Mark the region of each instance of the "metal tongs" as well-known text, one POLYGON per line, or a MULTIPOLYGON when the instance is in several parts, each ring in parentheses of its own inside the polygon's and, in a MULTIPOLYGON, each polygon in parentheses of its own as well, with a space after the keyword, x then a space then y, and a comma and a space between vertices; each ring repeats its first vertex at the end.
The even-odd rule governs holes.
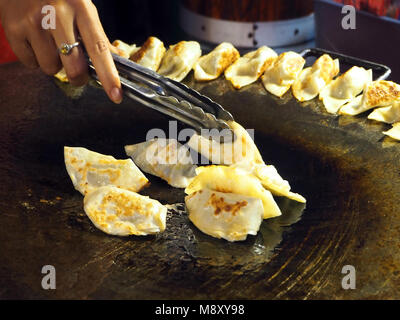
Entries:
MULTIPOLYGON (((234 120, 232 115, 216 102, 183 84, 165 77, 147 68, 141 66, 128 59, 112 54, 117 69, 119 73, 122 87, 125 95, 130 98, 146 106, 180 121, 192 127, 199 133, 205 132, 201 129, 217 129, 222 142, 232 138, 232 132, 226 121, 234 120)), ((92 76, 99 81, 94 68, 89 59, 89 65, 92 76)), ((215 134, 215 130, 210 131, 215 134)))
MULTIPOLYGON (((206 129, 211 130, 206 134, 213 139, 218 138, 220 142, 232 141, 232 137, 235 138, 227 122, 233 120, 232 115, 216 102, 183 84, 165 77, 147 68, 141 66, 128 59, 112 54, 117 69, 119 73, 122 87, 126 96, 146 106, 180 121, 194 128, 200 134, 206 133, 201 129, 206 129)), ((376 76, 376 80, 386 79, 391 71, 388 67, 383 65, 318 48, 311 48, 303 51, 299 54, 306 58, 311 56, 318 57, 325 53, 329 54, 332 58, 337 58, 343 63, 350 65, 356 65, 366 68, 371 68, 376 76)), ((91 75, 97 80, 99 80, 90 59, 88 59, 91 75)))

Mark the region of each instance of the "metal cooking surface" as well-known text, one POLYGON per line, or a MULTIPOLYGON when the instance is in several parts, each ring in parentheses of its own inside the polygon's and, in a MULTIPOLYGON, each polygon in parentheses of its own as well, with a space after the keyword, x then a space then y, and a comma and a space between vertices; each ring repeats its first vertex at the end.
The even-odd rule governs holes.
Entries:
MULTIPOLYGON (((282 176, 290 182, 293 190, 305 196, 308 201, 306 206, 284 199, 277 199, 283 212, 281 217, 264 221, 258 235, 240 243, 231 243, 206 236, 196 229, 182 211, 169 210, 166 232, 156 236, 119 238, 107 235, 96 229, 84 214, 81 195, 74 190, 63 163, 63 145, 81 146, 120 158, 126 158, 122 146, 144 141, 148 130, 155 127, 168 128, 168 119, 139 105, 126 101, 121 105, 113 105, 99 89, 90 86, 82 90, 73 90, 36 71, 28 71, 17 63, 0 67, 0 212, 0 298, 194 298, 198 299, 239 298, 261 299, 372 298, 399 298, 400 274, 400 213, 398 200, 400 191, 400 145, 380 133, 388 126, 369 121, 364 117, 335 117, 327 114, 319 102, 297 103, 289 93, 282 100, 271 96, 258 83, 237 91, 223 78, 204 84, 194 83, 191 78, 185 82, 220 103, 245 127, 255 129, 255 139, 266 162, 275 165, 282 176), (41 290, 41 267, 47 264, 55 265, 57 272, 57 289, 50 291, 41 290), (347 264, 355 266, 357 273, 357 290, 343 290, 341 268, 347 264), (76 96, 70 99, 58 86, 76 96)), ((183 202, 184 191, 172 188, 159 179, 148 175, 153 185, 143 193, 169 204, 183 202)))

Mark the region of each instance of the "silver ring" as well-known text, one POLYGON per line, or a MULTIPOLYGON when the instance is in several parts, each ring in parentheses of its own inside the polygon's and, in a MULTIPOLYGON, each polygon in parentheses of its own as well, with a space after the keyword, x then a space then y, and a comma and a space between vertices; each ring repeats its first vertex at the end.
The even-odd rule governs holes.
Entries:
POLYGON ((76 42, 72 44, 62 43, 60 47, 59 49, 58 47, 58 52, 61 54, 66 56, 70 54, 73 48, 74 48, 80 45, 80 42, 76 42))

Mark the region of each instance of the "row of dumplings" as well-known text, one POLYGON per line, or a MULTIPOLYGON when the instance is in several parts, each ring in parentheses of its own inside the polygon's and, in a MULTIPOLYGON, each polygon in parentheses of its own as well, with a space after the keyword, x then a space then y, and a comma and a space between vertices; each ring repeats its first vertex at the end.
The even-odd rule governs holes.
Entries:
MULTIPOLYGON (((339 60, 334 60, 327 54, 320 57, 311 67, 303 69, 305 62, 303 57, 293 51, 285 52, 279 55, 272 49, 266 46, 262 46, 256 50, 249 52, 241 57, 237 49, 231 43, 223 42, 207 54, 202 56, 200 45, 195 41, 183 41, 171 46, 166 50, 162 42, 154 37, 150 37, 140 49, 134 45, 129 45, 119 40, 114 41, 113 45, 120 50, 121 55, 139 64, 174 80, 182 81, 193 68, 195 81, 208 81, 216 79, 223 73, 226 79, 230 81, 236 89, 252 84, 260 78, 266 90, 280 98, 292 87, 293 94, 299 101, 306 101, 315 98, 332 80, 339 72, 339 60)), ((354 68, 355 73, 363 68, 354 68)), ((351 71, 350 77, 355 76, 351 71)))
MULTIPOLYGON (((263 46, 240 57, 238 50, 230 43, 222 43, 209 53, 201 56, 202 52, 199 43, 195 41, 182 41, 165 49, 163 42, 155 37, 149 37, 142 47, 127 44, 119 40, 112 42, 118 54, 165 76, 177 81, 182 81, 193 68, 196 81, 208 81, 216 79, 223 73, 236 89, 252 84, 260 78, 267 91, 276 96, 281 97, 291 88, 294 97, 301 102, 312 100, 318 96, 329 113, 345 115, 357 115, 371 109, 377 108, 367 117, 370 119, 393 124, 393 128, 383 133, 396 139, 400 140, 400 89, 398 84, 386 80, 373 81, 372 70, 367 70, 361 67, 354 66, 338 77, 340 70, 339 61, 325 54, 318 58, 311 67, 304 68, 305 59, 295 52, 284 52, 278 56, 276 52, 270 48, 263 46)), ((67 81, 65 72, 61 72, 55 76, 63 81, 67 81)))
POLYGON ((197 167, 190 156, 189 148, 172 139, 156 139, 133 145, 125 146, 126 154, 132 159, 118 160, 111 156, 103 155, 84 148, 64 147, 64 156, 67 171, 75 188, 84 195, 84 211, 96 227, 109 234, 124 236, 129 235, 143 235, 159 233, 165 230, 167 208, 158 201, 139 194, 142 189, 148 185, 149 181, 142 171, 160 177, 173 187, 184 188, 187 195, 185 201, 190 219, 195 226, 208 235, 230 241, 245 240, 248 234, 256 235, 263 220, 281 215, 280 209, 272 196, 283 196, 302 203, 306 201, 301 195, 291 192, 289 183, 280 176, 274 166, 265 164, 255 144, 245 129, 235 122, 231 122, 230 126, 238 138, 233 142, 215 145, 208 139, 196 134, 189 139, 188 146, 198 152, 203 156, 209 158, 213 165, 197 167), (238 148, 239 141, 245 141, 244 145, 238 148))
POLYGON ((278 56, 276 52, 267 46, 263 46, 256 50, 248 53, 241 57, 237 49, 231 43, 223 42, 208 54, 202 56, 200 44, 195 41, 183 41, 170 46, 167 51, 162 42, 154 37, 149 37, 142 47, 138 48, 134 45, 129 45, 119 40, 114 41, 113 45, 120 50, 119 54, 162 75, 177 81, 182 81, 192 69, 196 81, 210 81, 216 79, 223 73, 228 80, 238 89, 253 83, 262 76, 263 82, 267 90, 276 95, 281 96, 288 91, 304 65, 305 61, 301 56, 294 52, 287 52, 278 56))
POLYGON ((208 54, 201 56, 200 45, 194 41, 182 41, 172 46, 166 51, 162 42, 154 37, 150 37, 141 48, 130 46, 118 40, 113 43, 132 60, 177 81, 181 81, 193 68, 196 81, 208 81, 216 79, 223 73, 235 88, 239 89, 256 81, 259 77, 267 91, 281 98, 291 87, 294 98, 302 102, 312 100, 318 96, 329 113, 344 115, 357 115, 371 109, 376 109, 368 115, 368 119, 393 124, 393 128, 383 133, 400 141, 400 86, 394 82, 382 80, 373 81, 372 70, 367 70, 361 67, 354 66, 338 77, 340 69, 338 58, 334 60, 326 53, 317 59, 312 66, 304 68, 305 60, 298 54, 294 52, 284 52, 278 56, 271 48, 264 46, 241 57, 232 44, 223 42, 208 54))

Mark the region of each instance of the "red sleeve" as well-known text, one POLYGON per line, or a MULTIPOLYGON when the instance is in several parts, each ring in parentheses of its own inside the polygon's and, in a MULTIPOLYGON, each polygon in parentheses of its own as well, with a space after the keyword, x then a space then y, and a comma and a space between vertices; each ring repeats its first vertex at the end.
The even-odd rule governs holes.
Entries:
POLYGON ((6 37, 0 21, 0 64, 8 62, 16 61, 18 59, 17 58, 11 48, 6 38, 6 37))

